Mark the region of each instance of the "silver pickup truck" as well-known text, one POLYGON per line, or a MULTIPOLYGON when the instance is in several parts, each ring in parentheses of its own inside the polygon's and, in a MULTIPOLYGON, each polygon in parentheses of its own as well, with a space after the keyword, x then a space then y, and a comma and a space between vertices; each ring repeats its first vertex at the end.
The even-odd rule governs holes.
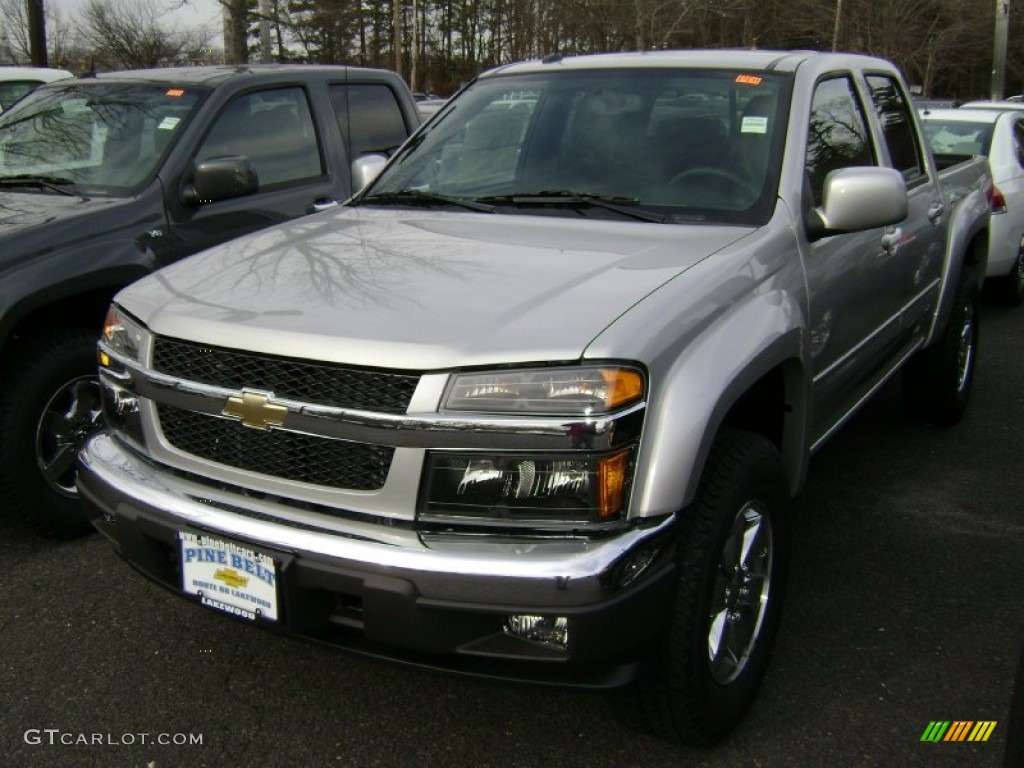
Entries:
POLYGON ((922 418, 951 425, 966 407, 977 353, 979 287, 984 273, 991 181, 982 158, 937 173, 900 74, 884 60, 850 55, 755 51, 693 51, 561 57, 503 67, 480 76, 423 126, 347 206, 268 229, 170 266, 118 294, 98 349, 108 429, 88 442, 80 458, 79 488, 96 525, 135 568, 188 599, 258 625, 409 663, 504 679, 594 687, 629 686, 627 711, 657 730, 694 743, 713 743, 740 720, 763 676, 779 618, 790 535, 789 502, 803 485, 810 457, 886 381, 901 372, 909 406, 922 418))

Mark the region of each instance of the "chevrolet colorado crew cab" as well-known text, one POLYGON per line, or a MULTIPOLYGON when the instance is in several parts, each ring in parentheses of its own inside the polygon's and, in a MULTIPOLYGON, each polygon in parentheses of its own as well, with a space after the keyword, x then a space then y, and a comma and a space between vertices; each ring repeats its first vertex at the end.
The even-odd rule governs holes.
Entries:
POLYGON ((81 514, 74 478, 76 453, 98 419, 100 408, 95 372, 95 346, 109 301, 119 289, 164 265, 231 238, 337 204, 351 196, 362 181, 353 182, 351 163, 362 155, 396 148, 421 122, 410 91, 395 73, 353 67, 260 65, 125 71, 60 81, 33 91, 0 117, 0 341, 5 359, 0 379, 0 493, 8 510, 44 533, 67 536, 94 531, 81 514))
POLYGON ((380 175, 342 208, 233 241, 143 279, 114 298, 98 348, 107 429, 86 442, 78 484, 95 524, 136 569, 188 599, 255 624, 387 658, 469 674, 556 684, 627 688, 628 711, 660 731, 700 744, 722 738, 744 715, 764 672, 780 615, 790 537, 789 501, 803 485, 810 458, 882 384, 901 372, 909 405, 941 425, 957 421, 967 405, 978 348, 978 294, 984 270, 991 181, 983 158, 937 172, 899 72, 883 59, 837 54, 722 50, 559 57, 507 66, 480 75, 389 158, 365 161, 380 175))

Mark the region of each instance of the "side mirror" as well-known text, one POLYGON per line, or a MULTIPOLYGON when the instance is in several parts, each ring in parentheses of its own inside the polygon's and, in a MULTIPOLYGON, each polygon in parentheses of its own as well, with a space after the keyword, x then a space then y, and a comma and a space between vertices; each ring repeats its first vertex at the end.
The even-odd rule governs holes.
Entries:
POLYGON ((895 224, 907 217, 909 206, 906 185, 901 174, 896 169, 875 167, 853 167, 836 170, 827 175, 823 188, 822 205, 808 215, 807 234, 812 241, 834 234, 862 231, 895 224))
POLYGON ((257 192, 259 188, 258 176, 251 162, 245 156, 235 155, 207 159, 197 164, 194 174, 193 182, 185 187, 182 192, 182 201, 185 205, 194 206, 242 196, 257 192))
POLYGON ((352 189, 353 193, 360 191, 375 179, 379 174, 387 162, 387 157, 380 154, 368 154, 356 158, 351 164, 352 180, 352 189))

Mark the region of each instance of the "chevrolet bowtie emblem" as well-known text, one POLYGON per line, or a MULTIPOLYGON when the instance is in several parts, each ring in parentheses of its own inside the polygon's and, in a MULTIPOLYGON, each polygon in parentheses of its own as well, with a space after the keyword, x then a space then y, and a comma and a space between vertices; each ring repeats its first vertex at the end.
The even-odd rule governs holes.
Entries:
POLYGON ((241 575, 233 569, 227 568, 223 568, 217 570, 214 574, 213 578, 222 582, 231 587, 243 587, 247 586, 248 578, 241 575))
POLYGON ((272 404, 266 395, 250 392, 244 392, 239 396, 232 396, 228 398, 222 414, 240 419, 244 426, 265 430, 270 426, 278 426, 283 425, 288 409, 283 406, 272 404))

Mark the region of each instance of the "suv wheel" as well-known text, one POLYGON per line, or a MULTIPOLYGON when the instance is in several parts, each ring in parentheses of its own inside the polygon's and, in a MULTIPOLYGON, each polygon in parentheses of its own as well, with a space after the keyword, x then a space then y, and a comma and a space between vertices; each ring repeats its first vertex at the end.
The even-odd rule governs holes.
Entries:
POLYGON ((24 345, 12 359, 4 382, 0 412, 0 491, 14 515, 39 533, 56 538, 69 538, 83 535, 93 530, 81 505, 75 485, 77 453, 87 438, 100 426, 100 404, 96 357, 97 334, 83 330, 67 329, 24 345))
POLYGON ((690 744, 712 744, 726 735, 742 718, 753 701, 766 668, 780 615, 787 559, 789 488, 782 462, 775 447, 763 437, 749 432, 729 431, 720 435, 713 448, 694 503, 681 512, 677 556, 678 576, 674 604, 652 668, 636 684, 629 704, 652 730, 690 744))

